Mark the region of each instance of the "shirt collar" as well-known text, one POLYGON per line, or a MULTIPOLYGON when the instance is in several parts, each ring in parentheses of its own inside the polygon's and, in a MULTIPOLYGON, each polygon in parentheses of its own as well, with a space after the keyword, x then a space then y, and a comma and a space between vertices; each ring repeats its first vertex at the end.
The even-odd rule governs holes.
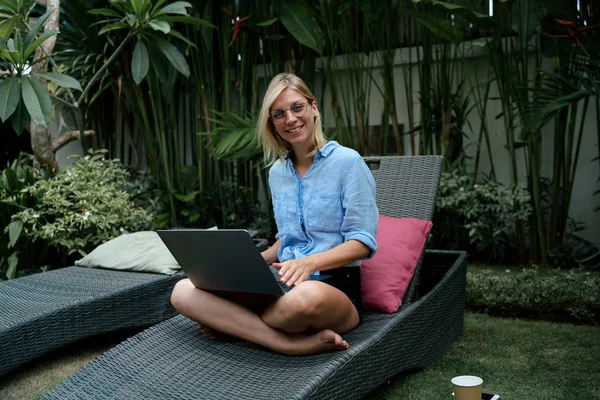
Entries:
MULTIPOLYGON (((315 156, 315 159, 319 158, 326 157, 336 148, 340 146, 338 142, 336 141, 330 141, 320 148, 315 156)), ((291 148, 285 156, 284 157, 285 162, 286 160, 286 164, 290 164, 291 166, 291 162, 290 158, 293 154, 293 150, 291 148)))

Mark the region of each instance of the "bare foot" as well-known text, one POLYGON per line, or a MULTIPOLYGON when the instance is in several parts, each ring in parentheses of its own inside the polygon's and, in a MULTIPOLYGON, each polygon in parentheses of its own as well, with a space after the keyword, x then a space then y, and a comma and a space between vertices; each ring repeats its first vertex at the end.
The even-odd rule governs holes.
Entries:
POLYGON ((309 355, 322 353, 330 351, 334 351, 345 350, 349 348, 348 343, 338 334, 331 330, 324 330, 314 334, 288 334, 289 342, 283 345, 281 352, 290 355, 309 355))
POLYGON ((233 338, 232 337, 228 335, 209 327, 201 324, 199 324, 199 325, 201 331, 207 339, 212 340, 224 340, 222 341, 230 340, 233 338))

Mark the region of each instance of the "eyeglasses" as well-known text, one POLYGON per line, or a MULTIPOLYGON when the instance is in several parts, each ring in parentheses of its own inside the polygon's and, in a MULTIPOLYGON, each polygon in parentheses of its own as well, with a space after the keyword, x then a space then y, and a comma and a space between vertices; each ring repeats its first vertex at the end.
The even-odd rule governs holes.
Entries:
POLYGON ((307 108, 308 102, 297 102, 293 104, 288 108, 282 108, 273 110, 269 115, 270 119, 275 123, 282 123, 286 115, 287 110, 291 110, 294 116, 298 118, 302 117, 305 113, 307 108))

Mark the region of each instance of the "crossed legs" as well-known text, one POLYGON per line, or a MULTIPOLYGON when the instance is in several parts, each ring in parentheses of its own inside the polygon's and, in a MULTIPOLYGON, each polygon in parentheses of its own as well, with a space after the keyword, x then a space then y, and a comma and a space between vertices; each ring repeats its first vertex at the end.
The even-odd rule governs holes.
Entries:
POLYGON ((308 355, 334 350, 342 350, 348 348, 347 342, 339 335, 352 329, 359 323, 359 316, 353 304, 345 294, 334 287, 318 281, 305 281, 299 284, 292 290, 265 307, 258 307, 259 313, 251 306, 247 307, 238 302, 195 288, 189 280, 185 279, 177 283, 171 296, 171 302, 180 313, 193 320, 214 330, 258 344, 280 353, 291 355, 308 355))

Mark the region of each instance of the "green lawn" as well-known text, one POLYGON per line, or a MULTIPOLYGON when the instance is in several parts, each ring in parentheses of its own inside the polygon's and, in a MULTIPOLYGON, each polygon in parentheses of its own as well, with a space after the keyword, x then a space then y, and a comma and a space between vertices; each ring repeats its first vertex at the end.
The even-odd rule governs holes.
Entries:
POLYGON ((459 375, 477 375, 484 379, 483 387, 485 392, 500 394, 502 400, 557 400, 600 399, 600 328, 541 322, 534 322, 497 318, 476 314, 466 314, 464 335, 439 362, 421 371, 405 376, 397 377, 367 397, 371 400, 393 399, 404 400, 451 399, 451 377, 459 375))
MULTIPOLYGON (((484 381, 484 391, 500 394, 502 400, 556 400, 600 399, 600 328, 596 327, 513 320, 468 313, 465 318, 465 334, 439 362, 423 370, 396 377, 366 398, 372 400, 403 400, 452 399, 450 379, 454 376, 469 374, 480 376, 484 381)), ((86 340, 59 350, 44 358, 0 379, 0 399, 35 399, 95 357, 126 337, 126 332, 86 340)))

